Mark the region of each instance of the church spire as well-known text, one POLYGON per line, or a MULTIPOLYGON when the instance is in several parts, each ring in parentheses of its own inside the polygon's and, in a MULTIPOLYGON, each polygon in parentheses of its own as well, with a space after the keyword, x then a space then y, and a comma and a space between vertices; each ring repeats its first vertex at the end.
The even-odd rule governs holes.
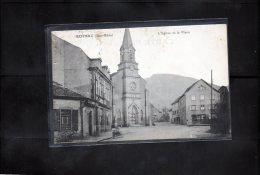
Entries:
POLYGON ((129 29, 127 28, 126 27, 124 34, 123 40, 120 50, 120 63, 124 63, 129 62, 135 63, 135 47, 134 49, 133 45, 129 29))
POLYGON ((135 50, 133 46, 131 37, 130 32, 128 28, 126 28, 124 34, 123 40, 120 50, 128 49, 132 49, 135 50))

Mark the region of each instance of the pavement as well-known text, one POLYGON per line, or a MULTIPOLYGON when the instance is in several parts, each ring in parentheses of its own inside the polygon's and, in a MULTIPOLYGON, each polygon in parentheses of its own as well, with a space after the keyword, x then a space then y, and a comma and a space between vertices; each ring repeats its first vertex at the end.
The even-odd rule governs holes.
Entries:
POLYGON ((69 143, 81 143, 96 142, 100 142, 105 140, 112 139, 112 131, 108 131, 100 133, 100 135, 98 136, 90 136, 83 139, 78 140, 74 140, 71 142, 69 143))
POLYGON ((154 126, 144 126, 124 127, 120 128, 121 136, 104 140, 104 142, 109 141, 124 141, 141 140, 145 140, 164 139, 206 139, 221 138, 221 136, 217 134, 215 134, 209 133, 210 126, 192 126, 180 125, 172 124, 168 122, 159 122, 154 124, 156 125, 154 126))
POLYGON ((86 138, 78 140, 74 140, 68 143, 94 143, 120 141, 130 141, 157 140, 164 139, 162 140, 173 139, 217 139, 230 138, 229 136, 225 136, 217 134, 214 134, 209 132, 210 128, 210 126, 191 126, 172 124, 168 122, 158 122, 153 126, 140 126, 124 127, 120 127, 119 130, 121 134, 120 136, 116 136, 114 139, 112 136, 112 131, 109 131, 100 133, 100 136, 90 136, 86 138))

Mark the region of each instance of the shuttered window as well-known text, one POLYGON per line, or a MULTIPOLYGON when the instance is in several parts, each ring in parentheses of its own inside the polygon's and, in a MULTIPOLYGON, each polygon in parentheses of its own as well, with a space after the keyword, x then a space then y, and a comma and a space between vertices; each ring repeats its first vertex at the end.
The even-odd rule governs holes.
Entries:
POLYGON ((78 129, 78 110, 72 110, 72 129, 73 131, 77 131, 78 129))
POLYGON ((54 109, 54 130, 56 131, 60 131, 60 110, 58 109, 54 109))
POLYGON ((78 129, 78 110, 64 109, 54 109, 54 122, 55 122, 54 126, 54 130, 57 131, 72 131, 70 130, 77 131, 78 129))

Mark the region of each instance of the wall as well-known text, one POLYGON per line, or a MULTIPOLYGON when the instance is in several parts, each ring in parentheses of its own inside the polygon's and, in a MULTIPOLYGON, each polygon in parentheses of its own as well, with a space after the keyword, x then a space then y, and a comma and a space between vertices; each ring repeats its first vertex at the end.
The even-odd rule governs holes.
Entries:
MULTIPOLYGON (((123 84, 122 79, 123 73, 122 71, 118 71, 117 73, 112 75, 113 94, 113 114, 115 118, 116 122, 118 121, 123 122, 122 99, 123 88, 123 84), (120 118, 122 119, 119 119, 120 118)), ((121 123, 117 123, 119 126, 119 124, 123 124, 121 123)))
POLYGON ((172 107, 171 116, 170 114, 171 118, 171 122, 173 122, 174 118, 177 117, 178 117, 178 115, 177 111, 179 110, 178 107, 178 102, 177 102, 173 104, 172 107))
MULTIPOLYGON (((81 114, 80 109, 80 101, 78 100, 71 100, 57 99, 53 99, 53 109, 69 109, 78 110, 78 129, 77 133, 80 133, 81 131, 81 121, 80 112, 81 114)), ((54 133, 57 134, 57 132, 54 133)))
POLYGON ((142 109, 139 109, 143 111, 143 115, 145 119, 144 118, 144 123, 142 124, 149 125, 151 124, 151 115, 152 115, 149 109, 150 100, 149 97, 149 92, 146 88, 146 81, 142 78, 140 78, 140 84, 139 82, 140 86, 140 92, 139 90, 140 94, 141 100, 140 99, 141 103, 140 108, 142 109), (146 114, 146 119, 145 117, 146 114), (145 94, 146 92, 146 96, 145 94))
POLYGON ((181 124, 186 124, 186 96, 185 95, 179 99, 179 105, 178 103, 179 109, 180 123, 181 124))
POLYGON ((56 81, 61 84, 65 87, 75 91, 86 97, 90 98, 91 94, 91 73, 88 69, 90 65, 90 60, 89 58, 80 48, 73 45, 59 38, 54 35, 52 35, 53 42, 52 46, 53 50, 52 54, 53 62, 53 80, 56 81))
POLYGON ((64 47, 60 47, 63 46, 64 41, 52 34, 51 36, 52 40, 52 74, 53 81, 54 81, 60 84, 64 85, 64 59, 62 55, 63 55, 64 51, 64 47))
MULTIPOLYGON (((201 114, 205 114, 208 116, 210 115, 210 111, 209 106, 210 108, 211 99, 210 101, 211 88, 204 82, 200 80, 200 81, 193 86, 186 94, 186 114, 188 122, 187 125, 192 124, 192 120, 191 115, 196 114, 194 115, 201 114), (190 108, 191 105, 196 105, 196 109, 195 111, 191 111, 190 108), (195 101, 191 100, 191 95, 195 95, 196 99, 195 101), (205 105, 205 110, 200 110, 200 105, 205 105), (200 100, 200 94, 204 94, 204 100, 200 100), (200 90, 199 87, 202 86, 206 88, 204 90, 200 90)), ((216 99, 214 100, 212 100, 213 105, 214 104, 218 102, 220 98, 220 96, 219 92, 218 92, 213 89, 212 92, 214 96, 215 94, 216 99)))
POLYGON ((91 121, 92 131, 91 129, 92 133, 92 136, 95 131, 95 115, 94 111, 95 112, 93 108, 88 107, 84 107, 83 110, 83 118, 82 116, 83 120, 83 137, 86 137, 91 135, 90 131, 89 133, 89 127, 91 121), (89 113, 92 112, 92 119, 90 122, 89 118, 90 120, 89 113))

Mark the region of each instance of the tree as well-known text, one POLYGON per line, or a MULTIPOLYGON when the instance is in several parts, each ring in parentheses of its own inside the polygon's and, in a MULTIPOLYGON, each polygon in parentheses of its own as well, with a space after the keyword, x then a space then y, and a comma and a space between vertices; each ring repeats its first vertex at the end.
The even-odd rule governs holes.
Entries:
POLYGON ((168 108, 164 107, 162 110, 162 115, 160 119, 161 122, 169 122, 170 118, 169 114, 168 110, 169 112, 168 108))
POLYGON ((229 97, 229 93, 226 87, 221 87, 219 91, 220 91, 220 101, 216 106, 216 113, 217 117, 214 123, 215 123, 215 127, 214 127, 215 132, 223 134, 227 134, 229 132, 231 123, 230 116, 230 112, 229 97))

